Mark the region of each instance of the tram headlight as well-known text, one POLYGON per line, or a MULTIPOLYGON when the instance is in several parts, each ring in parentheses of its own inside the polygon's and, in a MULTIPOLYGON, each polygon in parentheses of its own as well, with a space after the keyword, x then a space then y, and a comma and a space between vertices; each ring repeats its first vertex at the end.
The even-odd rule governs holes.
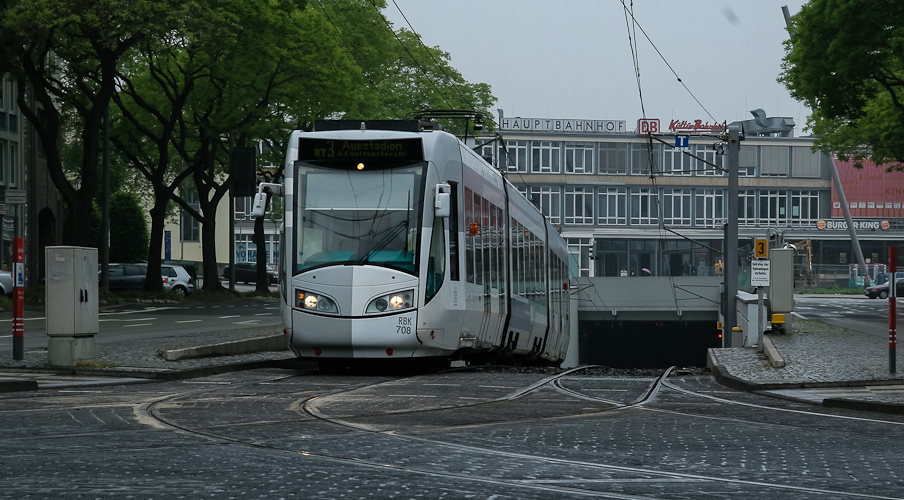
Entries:
POLYGON ((402 292, 397 292, 384 295, 371 300, 366 309, 365 314, 377 314, 387 312, 399 311, 413 308, 415 306, 414 299, 414 290, 407 290, 402 292))
POLYGON ((296 297, 295 306, 300 309, 322 313, 333 314, 339 314, 338 308, 334 300, 321 294, 314 293, 302 290, 296 290, 296 297))

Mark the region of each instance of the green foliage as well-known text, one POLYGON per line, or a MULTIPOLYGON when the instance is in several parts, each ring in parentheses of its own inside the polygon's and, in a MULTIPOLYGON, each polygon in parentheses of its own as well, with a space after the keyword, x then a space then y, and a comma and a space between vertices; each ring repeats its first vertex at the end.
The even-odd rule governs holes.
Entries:
POLYGON ((814 111, 807 122, 817 139, 816 147, 822 151, 838 153, 843 159, 870 160, 889 169, 902 170, 904 166, 892 162, 904 162, 904 2, 877 2, 870 0, 810 0, 792 20, 792 37, 785 43, 786 53, 779 79, 790 91, 792 96, 804 103, 814 111))
POLYGON ((137 196, 131 192, 119 191, 111 195, 110 200, 110 262, 128 262, 145 261, 148 256, 148 230, 146 216, 137 196))

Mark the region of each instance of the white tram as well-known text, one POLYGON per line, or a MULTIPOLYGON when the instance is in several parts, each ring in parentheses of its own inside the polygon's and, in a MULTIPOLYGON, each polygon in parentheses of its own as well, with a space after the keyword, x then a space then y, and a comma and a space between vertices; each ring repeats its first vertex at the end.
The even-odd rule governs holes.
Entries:
POLYGON ((470 363, 509 362, 556 364, 563 362, 569 342, 569 308, 566 243, 553 226, 500 173, 452 135, 442 131, 419 131, 418 122, 396 122, 414 131, 364 130, 363 122, 355 122, 355 129, 292 133, 285 166, 285 185, 263 184, 255 202, 257 217, 263 214, 265 187, 285 196, 285 214, 280 255, 281 310, 293 353, 302 358, 325 362, 373 359, 424 358, 442 362, 462 358, 470 363))

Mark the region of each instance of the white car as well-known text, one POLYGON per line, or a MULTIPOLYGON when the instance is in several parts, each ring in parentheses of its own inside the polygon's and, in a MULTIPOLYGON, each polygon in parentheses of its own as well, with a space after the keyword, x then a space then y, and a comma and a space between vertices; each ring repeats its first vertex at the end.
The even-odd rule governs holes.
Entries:
POLYGON ((176 265, 162 264, 161 269, 164 290, 172 290, 184 296, 192 293, 194 289, 192 278, 182 265, 176 265))

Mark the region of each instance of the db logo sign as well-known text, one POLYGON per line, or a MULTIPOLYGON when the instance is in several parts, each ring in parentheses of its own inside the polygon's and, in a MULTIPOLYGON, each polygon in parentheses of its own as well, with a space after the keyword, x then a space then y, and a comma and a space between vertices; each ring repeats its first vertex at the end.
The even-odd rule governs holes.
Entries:
POLYGON ((651 135, 660 133, 660 119, 638 119, 638 134, 643 136, 646 135, 651 135))

